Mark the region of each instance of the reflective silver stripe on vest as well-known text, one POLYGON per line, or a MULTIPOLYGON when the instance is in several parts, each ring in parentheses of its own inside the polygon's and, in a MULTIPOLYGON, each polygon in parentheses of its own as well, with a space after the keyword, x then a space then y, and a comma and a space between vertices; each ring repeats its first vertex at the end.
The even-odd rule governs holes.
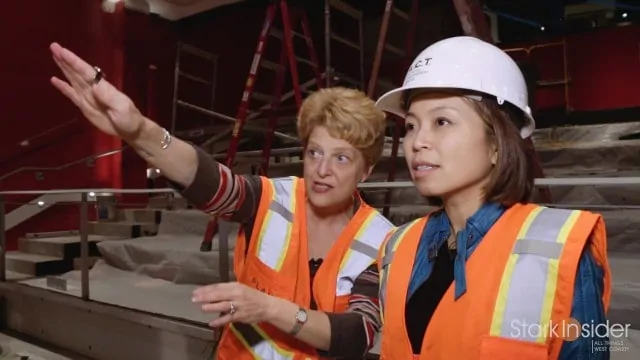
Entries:
POLYGON ((257 255, 261 262, 276 271, 280 271, 281 267, 286 256, 292 231, 296 201, 295 193, 296 189, 296 178, 292 177, 271 179, 269 183, 273 188, 273 199, 270 204, 262 225, 259 230, 257 250, 257 255))
POLYGON ((521 228, 506 265, 500 286, 491 326, 491 335, 543 343, 550 333, 552 307, 554 302, 558 275, 559 261, 568 236, 579 216, 581 211, 538 207, 531 212, 521 228))
POLYGON ((395 254, 395 252, 400 243, 400 239, 404 237, 405 233, 415 224, 421 219, 417 219, 413 221, 398 227, 390 237, 385 246, 383 253, 381 268, 379 294, 380 310, 384 320, 384 307, 386 299, 386 286, 391 263, 395 254))
POLYGON ((273 341, 267 338, 266 334, 261 329, 255 325, 239 323, 232 323, 229 328, 237 338, 252 354, 255 359, 264 359, 283 360, 294 359, 294 353, 281 348, 273 341))
POLYGON ((378 256, 378 251, 385 238, 387 233, 394 227, 392 223, 378 212, 374 210, 369 215, 362 225, 351 244, 349 251, 343 257, 337 279, 336 288, 336 296, 341 296, 350 294, 355 280, 370 266, 375 263, 378 256))

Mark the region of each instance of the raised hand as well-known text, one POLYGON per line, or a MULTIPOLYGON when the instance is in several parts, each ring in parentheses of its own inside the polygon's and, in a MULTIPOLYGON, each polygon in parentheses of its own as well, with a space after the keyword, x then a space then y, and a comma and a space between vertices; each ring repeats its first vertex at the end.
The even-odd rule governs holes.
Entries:
POLYGON ((50 46, 53 59, 64 74, 68 82, 55 77, 51 77, 51 83, 77 106, 91 123, 105 133, 123 138, 125 140, 135 139, 141 130, 144 122, 144 118, 129 97, 125 95, 104 79, 96 78, 97 70, 72 52, 53 42, 50 46))

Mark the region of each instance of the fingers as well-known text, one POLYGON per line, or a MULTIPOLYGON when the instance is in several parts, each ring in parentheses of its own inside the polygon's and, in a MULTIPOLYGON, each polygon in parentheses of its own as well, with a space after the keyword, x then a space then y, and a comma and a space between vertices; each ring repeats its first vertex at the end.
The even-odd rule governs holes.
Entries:
POLYGON ((121 92, 115 87, 110 83, 103 78, 99 83, 92 87, 92 91, 95 99, 99 104, 104 106, 108 108, 120 111, 126 111, 129 105, 129 101, 127 96, 121 92))
POLYGON ((233 315, 231 314, 225 314, 209 322, 209 326, 212 327, 220 327, 232 322, 233 320, 233 315))
POLYGON ((206 286, 196 289, 193 293, 192 301, 196 303, 215 302, 224 300, 228 300, 232 298, 237 295, 239 291, 238 286, 234 283, 221 283, 206 286))
POLYGON ((82 86, 90 86, 92 80, 95 75, 95 69, 79 57, 72 52, 56 43, 52 43, 50 48, 55 60, 68 77, 68 79, 73 85, 82 86))
POLYGON ((225 313, 230 311, 231 307, 231 302, 229 301, 219 301, 221 302, 209 303, 204 303, 201 307, 202 311, 205 312, 212 312, 225 313))
POLYGON ((52 85, 57 88, 60 92, 72 101, 78 108, 81 104, 79 97, 75 89, 66 82, 56 77, 52 77, 51 80, 52 85))

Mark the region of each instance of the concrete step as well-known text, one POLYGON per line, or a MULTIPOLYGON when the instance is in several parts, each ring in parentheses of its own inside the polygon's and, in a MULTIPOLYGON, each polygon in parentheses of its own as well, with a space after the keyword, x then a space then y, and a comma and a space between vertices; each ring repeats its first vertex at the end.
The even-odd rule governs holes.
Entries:
POLYGON ((57 257, 27 253, 19 251, 10 251, 6 253, 5 265, 6 263, 6 270, 18 273, 37 277, 42 276, 56 274, 62 274, 73 269, 72 259, 65 259, 57 257))
POLYGON ((119 209, 117 213, 116 221, 140 222, 141 223, 154 223, 159 224, 161 220, 162 215, 162 211, 159 209, 142 208, 144 209, 119 209))
MULTIPOLYGON (((89 269, 91 269, 99 259, 103 259, 99 256, 91 256, 88 258, 89 262, 89 269)), ((74 270, 81 270, 81 259, 82 258, 78 257, 73 259, 73 266, 74 270)))
POLYGON ((5 273, 7 282, 8 281, 14 281, 16 282, 25 280, 35 277, 31 275, 14 272, 15 271, 6 270, 5 273))
POLYGON ((100 235, 115 236, 126 238, 134 238, 142 236, 155 236, 158 231, 158 224, 154 223, 148 223, 124 221, 120 222, 105 222, 93 221, 89 223, 89 230, 90 234, 100 235))
POLYGON ((45 232, 29 233, 25 234, 25 238, 44 238, 57 237, 72 236, 79 235, 79 230, 65 230, 63 231, 55 231, 45 232))
MULTIPOLYGON (((80 256, 80 235, 72 236, 46 237, 39 237, 23 238, 19 239, 18 250, 22 252, 68 259, 80 256)), ((89 237, 89 255, 100 255, 96 243, 101 241, 125 239, 123 237, 115 236, 95 235, 91 234, 89 237)))

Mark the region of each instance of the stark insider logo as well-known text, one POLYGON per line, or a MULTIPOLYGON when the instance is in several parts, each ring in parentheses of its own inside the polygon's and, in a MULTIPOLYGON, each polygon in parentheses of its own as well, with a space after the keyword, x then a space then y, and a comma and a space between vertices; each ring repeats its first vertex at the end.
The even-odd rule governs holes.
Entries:
POLYGON ((604 323, 595 324, 593 321, 589 323, 581 324, 573 318, 555 323, 551 321, 547 324, 528 323, 521 320, 513 320, 510 325, 511 330, 510 335, 515 338, 536 338, 543 337, 560 338, 566 341, 573 341, 581 337, 590 339, 595 338, 600 338, 619 339, 628 337, 630 324, 610 324, 609 320, 604 323))

